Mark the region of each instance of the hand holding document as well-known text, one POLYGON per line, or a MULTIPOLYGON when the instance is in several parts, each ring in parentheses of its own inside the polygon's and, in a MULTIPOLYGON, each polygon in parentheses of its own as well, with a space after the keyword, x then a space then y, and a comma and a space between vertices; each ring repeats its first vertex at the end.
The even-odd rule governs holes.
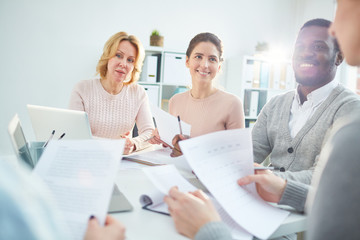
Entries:
POLYGON ((64 221, 60 224, 69 229, 72 239, 83 239, 89 218, 92 214, 99 220, 100 224, 104 224, 107 211, 114 185, 114 181, 123 150, 124 146, 124 140, 65 140, 63 141, 50 141, 34 170, 34 174, 37 174, 43 180, 50 190, 51 195, 57 203, 60 211, 63 213, 64 221))
MULTIPOLYGON (((145 194, 140 197, 140 201, 144 208, 148 210, 165 214, 169 214, 167 205, 163 202, 164 196, 169 194, 170 187, 177 186, 180 192, 191 192, 196 191, 196 188, 183 178, 177 170, 174 165, 166 165, 162 166, 158 166, 147 168, 142 169, 159 191, 155 191, 151 192, 145 194)), ((213 203, 223 222, 228 225, 231 230, 232 236, 236 239, 248 240, 252 239, 252 235, 247 232, 242 228, 228 215, 217 201, 209 195, 213 203)))
POLYGON ((162 141, 163 141, 168 145, 173 147, 172 143, 172 139, 173 139, 175 135, 179 134, 179 124, 180 124, 182 131, 183 135, 189 135, 190 137, 191 125, 188 124, 182 121, 178 121, 177 117, 173 116, 159 108, 154 106, 151 106, 151 110, 157 126, 158 131, 162 141))
POLYGON ((197 176, 225 210, 237 223, 250 233, 261 239, 267 239, 280 225, 289 213, 274 207, 264 201, 258 196, 254 183, 247 186, 240 187, 237 183, 237 179, 254 173, 253 160, 253 153, 251 137, 251 133, 249 129, 236 129, 216 132, 190 139, 186 141, 181 141, 180 145, 185 157, 197 176))

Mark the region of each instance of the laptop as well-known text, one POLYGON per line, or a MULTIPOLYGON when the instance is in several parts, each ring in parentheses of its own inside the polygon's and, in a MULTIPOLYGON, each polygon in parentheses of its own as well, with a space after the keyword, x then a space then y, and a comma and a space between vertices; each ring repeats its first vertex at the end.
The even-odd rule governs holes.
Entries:
POLYGON ((23 131, 21 125, 19 118, 17 114, 15 114, 15 115, 11 120, 8 125, 8 131, 12 144, 15 153, 18 159, 24 161, 27 165, 28 163, 29 167, 33 168, 35 164, 30 153, 29 147, 27 142, 23 131))
MULTIPOLYGON (((8 131, 13 147, 15 153, 18 159, 23 161, 28 164, 30 168, 34 168, 36 164, 35 160, 31 153, 29 144, 26 140, 19 118, 17 114, 11 119, 8 125, 8 131)), ((112 195, 108 210, 109 213, 114 213, 128 211, 132 211, 133 207, 125 196, 118 188, 116 184, 114 184, 113 194, 112 195)), ((42 146, 45 142, 41 142, 42 146)))
POLYGON ((92 138, 90 126, 87 113, 86 112, 66 109, 57 108, 41 106, 33 105, 27 105, 28 110, 30 118, 35 135, 37 141, 47 141, 50 137, 54 129, 55 131, 54 135, 52 139, 59 139, 61 135, 65 134, 62 139, 88 139, 92 138))
POLYGON ((111 199, 108 210, 108 213, 115 213, 119 212, 132 211, 133 209, 132 205, 130 203, 123 193, 120 191, 116 184, 114 184, 114 187, 111 199))

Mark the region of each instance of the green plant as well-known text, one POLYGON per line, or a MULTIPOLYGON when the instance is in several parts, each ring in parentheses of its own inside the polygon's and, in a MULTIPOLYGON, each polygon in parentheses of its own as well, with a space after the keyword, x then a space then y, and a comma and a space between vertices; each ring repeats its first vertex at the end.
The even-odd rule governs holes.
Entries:
POLYGON ((159 31, 155 29, 155 30, 152 31, 151 36, 160 36, 160 35, 159 31))
POLYGON ((256 51, 261 51, 259 52, 264 51, 268 51, 269 49, 269 44, 266 42, 258 42, 255 48, 256 51))

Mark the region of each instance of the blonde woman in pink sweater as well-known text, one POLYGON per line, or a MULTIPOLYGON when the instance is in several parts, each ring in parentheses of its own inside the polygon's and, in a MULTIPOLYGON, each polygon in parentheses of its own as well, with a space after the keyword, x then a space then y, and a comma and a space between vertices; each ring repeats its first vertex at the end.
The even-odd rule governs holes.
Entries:
MULTIPOLYGON (((216 88, 213 83, 220 70, 223 59, 223 48, 221 40, 215 35, 211 33, 206 32, 196 35, 190 42, 186 54, 186 65, 190 72, 192 79, 192 88, 186 92, 177 94, 172 97, 169 102, 169 113, 175 116, 180 116, 180 119, 192 126, 191 130, 190 137, 194 137, 217 131, 240 128, 245 128, 243 106, 241 100, 236 96, 216 88)), ((177 143, 180 140, 185 138, 185 136, 176 135, 173 140, 174 148, 172 156, 182 155, 177 143)), ((154 136, 150 143, 161 143, 155 130, 154 136)))
POLYGON ((125 32, 118 32, 112 36, 105 44, 102 55, 97 65, 96 70, 100 77, 89 80, 84 80, 76 84, 72 92, 69 107, 71 109, 84 111, 88 113, 92 133, 95 137, 116 139, 119 138, 126 138, 126 142, 124 154, 128 154, 136 150, 140 150, 149 145, 145 140, 151 136, 154 126, 149 106, 148 98, 144 89, 136 83, 139 78, 145 54, 143 47, 138 38, 125 32), (132 138, 132 130, 135 123, 137 124, 139 136, 132 138))

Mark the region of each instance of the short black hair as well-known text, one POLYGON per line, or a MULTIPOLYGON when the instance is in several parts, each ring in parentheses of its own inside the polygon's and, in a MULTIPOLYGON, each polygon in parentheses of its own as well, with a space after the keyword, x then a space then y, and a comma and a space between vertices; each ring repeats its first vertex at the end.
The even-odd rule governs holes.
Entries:
MULTIPOLYGON (((312 19, 304 23, 300 30, 301 30, 307 27, 313 26, 317 26, 321 27, 330 28, 332 22, 328 20, 320 18, 315 18, 317 19, 312 19)), ((340 50, 339 44, 336 38, 333 38, 335 50, 339 52, 340 50)))

